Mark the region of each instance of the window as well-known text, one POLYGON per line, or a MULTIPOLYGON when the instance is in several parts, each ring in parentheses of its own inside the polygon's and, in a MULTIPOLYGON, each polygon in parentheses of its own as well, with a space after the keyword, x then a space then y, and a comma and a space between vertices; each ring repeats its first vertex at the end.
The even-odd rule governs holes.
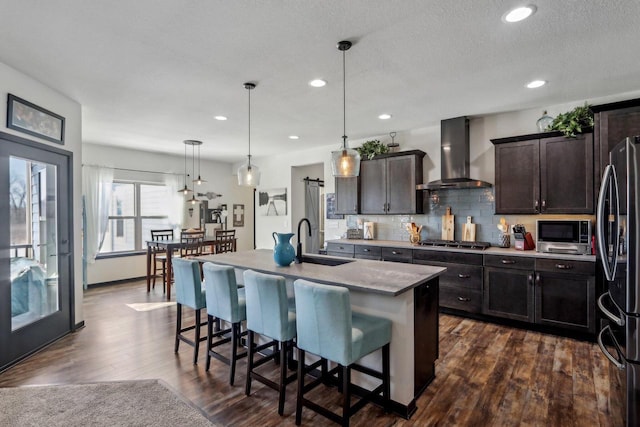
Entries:
POLYGON ((167 200, 170 200, 169 187, 161 185, 132 182, 114 181, 112 185, 112 192, 107 231, 99 253, 143 250, 145 241, 151 238, 150 233, 151 229, 161 229, 171 228, 169 221, 167 200))

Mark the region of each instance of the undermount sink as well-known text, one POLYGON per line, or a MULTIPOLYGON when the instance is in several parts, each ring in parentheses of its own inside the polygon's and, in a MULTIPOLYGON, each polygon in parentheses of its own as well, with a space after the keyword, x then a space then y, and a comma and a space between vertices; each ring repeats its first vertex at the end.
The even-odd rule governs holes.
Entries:
POLYGON ((308 256, 302 256, 301 263, 306 263, 322 265, 329 266, 335 266, 342 265, 348 263, 353 262, 353 260, 343 259, 338 259, 318 257, 308 256))

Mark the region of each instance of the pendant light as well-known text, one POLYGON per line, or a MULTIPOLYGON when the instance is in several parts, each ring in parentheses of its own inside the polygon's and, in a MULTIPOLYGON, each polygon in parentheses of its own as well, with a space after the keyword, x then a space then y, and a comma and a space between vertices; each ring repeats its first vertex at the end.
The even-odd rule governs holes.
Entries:
MULTIPOLYGON (((195 174, 195 146, 199 146, 202 145, 202 141, 194 140, 184 140, 185 148, 185 154, 186 152, 186 146, 188 145, 192 146, 192 173, 195 174)), ((195 193, 193 193, 191 199, 187 199, 187 203, 194 205, 200 201, 195 197, 195 193)), ((185 155, 185 188, 186 186, 186 153, 185 155)))
MULTIPOLYGON (((194 179, 193 182, 197 185, 202 185, 202 183, 207 182, 206 180, 201 178, 200 169, 201 158, 200 153, 200 147, 202 144, 202 142, 198 140, 199 144, 195 144, 198 146, 198 175, 197 179, 194 179)), ((194 171, 194 176, 195 174, 195 169, 194 171)))
POLYGON ((186 195, 191 192, 193 191, 187 187, 187 150, 188 140, 184 140, 186 141, 183 141, 185 149, 184 158, 184 186, 181 190, 177 191, 186 195))
POLYGON ((238 178, 238 185, 254 187, 260 184, 260 169, 255 165, 251 165, 251 154, 250 150, 251 140, 251 91, 257 86, 253 83, 245 83, 244 86, 248 93, 248 106, 249 104, 248 113, 248 147, 249 149, 246 163, 239 167, 237 172, 238 178))
POLYGON ((343 53, 343 134, 342 138, 343 140, 341 149, 331 153, 332 158, 331 162, 332 170, 333 177, 358 177, 360 168, 360 156, 357 151, 348 147, 346 132, 346 69, 345 62, 346 52, 353 44, 349 41, 340 41, 336 47, 343 53))

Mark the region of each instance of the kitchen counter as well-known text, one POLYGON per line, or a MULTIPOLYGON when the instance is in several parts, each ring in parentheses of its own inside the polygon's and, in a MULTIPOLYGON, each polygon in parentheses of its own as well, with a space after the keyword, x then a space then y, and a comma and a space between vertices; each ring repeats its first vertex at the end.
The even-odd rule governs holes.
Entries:
POLYGON ((388 247, 403 248, 421 250, 458 252, 492 255, 519 256, 527 257, 560 259, 578 261, 595 262, 595 255, 580 255, 553 253, 542 253, 534 251, 522 251, 510 248, 491 247, 485 250, 481 250, 465 248, 423 246, 411 243, 407 241, 375 240, 349 239, 334 239, 327 242, 344 244, 367 245, 371 246, 388 247))
MULTIPOLYGON (((275 264, 272 250, 259 249, 255 250, 226 253, 209 256, 202 256, 198 259, 232 266, 244 269, 250 269, 269 274, 276 274, 289 278, 302 278, 320 283, 343 286, 355 291, 397 296, 427 282, 443 273, 446 269, 441 267, 412 264, 406 265, 394 263, 382 263, 374 261, 353 259, 343 265, 329 266, 309 263, 293 264, 286 267, 282 267, 275 264)), ((314 257, 344 261, 344 258, 339 258, 321 255, 312 255, 314 257)))
MULTIPOLYGON (((392 323, 390 353, 391 375, 391 395, 393 411, 408 419, 416 410, 416 400, 435 377, 435 361, 438 356, 438 294, 438 280, 447 268, 425 265, 403 264, 354 259, 344 264, 333 266, 304 263, 281 267, 275 264, 272 250, 252 250, 201 256, 196 258, 201 261, 227 265, 243 270, 247 269, 284 276, 287 280, 288 289, 291 293, 293 280, 300 278, 327 284, 348 287, 353 311, 388 318, 392 323)), ((381 357, 380 352, 374 352, 364 357, 359 363, 375 369, 380 369, 381 357)), ((377 385, 376 381, 353 371, 353 382, 371 389, 377 385)), ((346 261, 346 259, 328 256, 314 255, 319 258, 346 261)))

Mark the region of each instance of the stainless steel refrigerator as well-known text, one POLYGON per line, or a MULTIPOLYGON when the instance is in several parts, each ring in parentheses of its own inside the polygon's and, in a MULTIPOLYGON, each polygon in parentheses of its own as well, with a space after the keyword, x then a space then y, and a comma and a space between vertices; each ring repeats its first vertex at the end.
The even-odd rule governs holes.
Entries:
POLYGON ((640 136, 627 138, 614 147, 610 152, 609 163, 605 170, 598 200, 596 232, 599 263, 605 279, 604 293, 598 298, 598 305, 603 315, 603 321, 598 337, 598 343, 602 351, 611 363, 610 368, 611 387, 610 408, 614 417, 618 416, 623 417, 627 426, 640 426, 640 278, 639 274, 640 254, 639 250, 640 232, 640 184, 639 180, 640 168, 640 136))

